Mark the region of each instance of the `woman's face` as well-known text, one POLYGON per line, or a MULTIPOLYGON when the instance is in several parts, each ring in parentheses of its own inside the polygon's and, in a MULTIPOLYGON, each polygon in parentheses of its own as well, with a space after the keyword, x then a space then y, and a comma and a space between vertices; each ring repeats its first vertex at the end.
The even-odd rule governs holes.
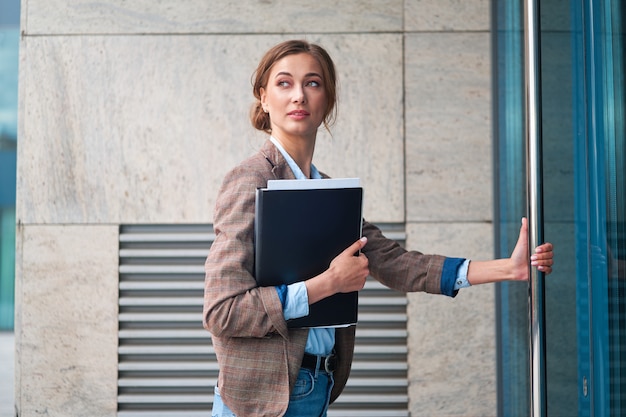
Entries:
POLYGON ((318 128, 324 120, 327 103, 326 95, 323 83, 321 67, 317 60, 310 55, 305 53, 289 55, 276 62, 271 69, 266 87, 260 89, 261 101, 264 110, 269 112, 272 131, 272 135, 280 139, 296 138, 315 139, 318 128))

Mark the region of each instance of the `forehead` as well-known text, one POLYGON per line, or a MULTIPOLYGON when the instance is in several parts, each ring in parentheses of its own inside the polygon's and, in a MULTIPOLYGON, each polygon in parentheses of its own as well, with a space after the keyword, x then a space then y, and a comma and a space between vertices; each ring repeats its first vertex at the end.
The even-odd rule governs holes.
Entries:
POLYGON ((322 76, 322 68, 316 58, 309 54, 305 53, 299 53, 286 56, 275 62, 270 72, 270 77, 274 76, 280 73, 286 73, 294 76, 314 73, 322 76))

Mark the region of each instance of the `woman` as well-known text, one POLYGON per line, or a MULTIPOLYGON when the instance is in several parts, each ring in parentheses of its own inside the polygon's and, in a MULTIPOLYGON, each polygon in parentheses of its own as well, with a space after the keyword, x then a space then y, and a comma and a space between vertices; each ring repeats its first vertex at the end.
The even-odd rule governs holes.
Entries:
MULTIPOLYGON (((253 236, 256 187, 265 187, 270 179, 294 179, 326 178, 312 163, 317 130, 323 124, 327 129, 334 119, 336 98, 336 76, 333 61, 322 47, 304 41, 287 41, 275 46, 266 53, 256 70, 253 91, 256 100, 251 116, 254 127, 271 135, 257 154, 244 161, 227 174, 220 189, 214 216, 215 239, 206 262, 204 327, 211 332, 220 370, 214 401, 213 416, 325 416, 328 405, 338 397, 347 382, 354 349, 355 327, 331 329, 292 329, 287 327, 286 320, 308 315, 308 305, 336 293, 362 290, 369 273, 388 287, 404 292, 418 291, 455 296, 459 289, 467 286, 499 281, 528 279, 527 254, 527 227, 524 219, 512 258, 480 262, 406 251, 393 241, 384 237, 376 227, 363 221, 363 237, 337 256, 322 274, 292 285, 277 287, 257 287, 253 276, 254 260, 253 236), (360 256, 352 256, 360 250, 360 256)), ((552 271, 552 245, 547 243, 537 247, 531 263, 546 274, 552 271)))

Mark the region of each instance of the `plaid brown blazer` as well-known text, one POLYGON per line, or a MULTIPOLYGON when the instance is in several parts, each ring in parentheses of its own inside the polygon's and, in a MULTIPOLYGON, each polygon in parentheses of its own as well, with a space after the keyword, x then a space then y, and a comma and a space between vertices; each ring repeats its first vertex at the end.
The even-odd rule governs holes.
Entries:
MULTIPOLYGON (((223 401, 239 416, 282 416, 287 408, 290 394, 300 368, 308 335, 307 329, 288 329, 276 290, 272 287, 257 287, 253 276, 254 260, 253 238, 256 188, 265 187, 269 179, 293 179, 294 175, 279 150, 268 139, 258 153, 242 162, 225 176, 217 198, 214 219, 215 240, 211 248, 205 264, 206 273, 203 318, 204 327, 210 332, 220 368, 218 384, 223 401)), ((363 233, 369 240, 362 252, 368 257, 371 275, 387 286, 403 292, 419 291, 440 294, 440 280, 445 257, 406 251, 395 242, 384 237, 378 228, 364 221, 363 233)), ((353 327, 336 329, 336 349, 339 361, 337 370, 334 374, 335 383, 331 396, 331 403, 339 396, 347 381, 353 357, 355 331, 353 327)))

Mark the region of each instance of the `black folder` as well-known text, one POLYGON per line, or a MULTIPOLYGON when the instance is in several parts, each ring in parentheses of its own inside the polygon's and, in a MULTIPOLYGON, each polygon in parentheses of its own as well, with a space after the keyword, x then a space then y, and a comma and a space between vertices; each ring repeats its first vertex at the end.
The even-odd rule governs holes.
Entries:
MULTIPOLYGON (((325 271, 336 256, 361 237, 363 191, 361 187, 336 188, 292 189, 273 189, 263 188, 257 189, 256 200, 255 235, 255 277, 259 286, 273 286, 298 282, 315 276, 325 271)), ((309 316, 288 321, 288 326, 293 328, 312 327, 339 327, 357 324, 358 292, 338 293, 309 306, 309 316)), ((333 180, 295 180, 293 184, 307 185, 314 181, 324 186, 320 181, 328 181, 325 186, 333 186, 333 180)))

